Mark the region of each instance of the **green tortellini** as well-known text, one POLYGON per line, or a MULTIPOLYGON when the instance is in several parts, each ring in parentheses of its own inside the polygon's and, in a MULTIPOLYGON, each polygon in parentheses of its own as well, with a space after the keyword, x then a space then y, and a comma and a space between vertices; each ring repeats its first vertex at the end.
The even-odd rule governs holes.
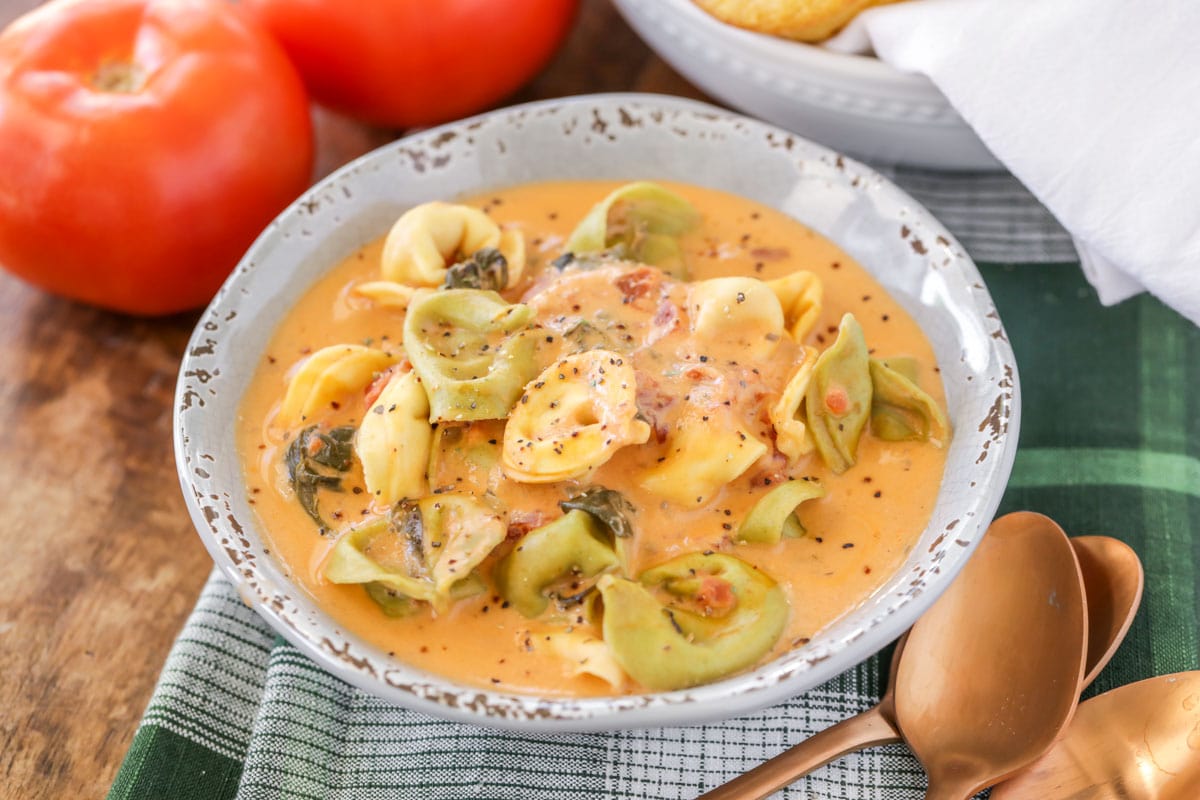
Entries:
POLYGON ((909 375, 904 374, 908 369, 906 363, 902 361, 894 366, 891 360, 886 362, 870 358, 869 366, 873 389, 871 416, 871 431, 880 438, 891 441, 912 440, 931 440, 940 447, 949 437, 949 425, 944 414, 932 397, 918 387, 915 382, 915 370, 909 375))
POLYGON ((745 542, 775 544, 782 538, 794 538, 804 534, 804 529, 795 515, 796 508, 806 501, 825 497, 825 490, 818 481, 790 480, 772 489, 757 501, 738 528, 737 539, 745 542))
POLYGON ((785 316, 779 299, 769 286, 758 279, 747 277, 722 277, 692 283, 688 289, 687 304, 691 331, 699 340, 733 342, 743 345, 748 358, 759 359, 768 357, 776 348, 784 332, 785 316))
POLYGON ((417 498, 427 493, 426 468, 430 458, 433 430, 428 420, 429 410, 428 399, 415 373, 411 371, 391 378, 360 424, 355 437, 355 448, 362 466, 366 488, 375 504, 391 507, 404 498, 417 498))
POLYGON ((572 575, 588 578, 618 567, 620 560, 612 540, 596 517, 582 510, 570 510, 560 518, 527 533, 507 556, 498 563, 493 576, 499 593, 524 616, 532 618, 543 614, 548 604, 546 590, 559 580, 572 575))
POLYGON ((504 418, 520 395, 522 388, 537 372, 535 334, 525 328, 534 316, 533 308, 520 304, 509 304, 495 292, 470 289, 449 289, 418 292, 408 310, 404 328, 404 348, 428 395, 430 406, 430 421, 464 421, 504 418))
POLYGON ((397 607, 381 602, 381 598, 402 595, 410 599, 429 603, 439 612, 445 611, 456 595, 477 583, 473 571, 505 537, 507 528, 503 517, 474 496, 462 494, 442 494, 425 498, 415 503, 400 503, 389 517, 375 519, 345 532, 334 547, 324 569, 326 578, 334 583, 380 584, 368 592, 388 611, 395 612, 397 607))
POLYGON ((620 187, 595 206, 573 231, 564 246, 564 251, 576 254, 613 250, 622 258, 656 266, 681 278, 687 278, 678 237, 693 228, 699 220, 699 214, 689 202, 672 191, 651 182, 636 182, 620 187))
POLYGON ((873 395, 868 352, 861 327, 852 315, 848 313, 842 317, 835 343, 822 353, 817 361, 807 390, 806 407, 809 428, 818 451, 829 468, 838 475, 855 464, 858 442, 870 416, 873 395))
POLYGON ((694 553, 678 557, 645 572, 635 581, 604 574, 598 584, 603 600, 603 636, 618 663, 633 678, 652 691, 680 689, 710 682, 753 665, 771 650, 785 627, 789 609, 785 594, 774 580, 745 562, 729 555, 694 553), (661 603, 660 594, 669 599, 661 603))

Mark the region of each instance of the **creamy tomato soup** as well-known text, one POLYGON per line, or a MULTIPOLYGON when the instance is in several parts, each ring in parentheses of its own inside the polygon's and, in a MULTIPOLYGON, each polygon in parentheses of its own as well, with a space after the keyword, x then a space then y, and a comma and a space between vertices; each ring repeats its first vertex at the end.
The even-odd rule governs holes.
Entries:
POLYGON ((942 389, 931 347, 914 322, 878 283, 835 245, 777 211, 737 196, 688 185, 664 184, 670 197, 643 188, 596 211, 621 184, 585 181, 523 185, 461 201, 482 215, 443 205, 401 221, 388 239, 363 245, 313 286, 279 326, 241 406, 237 435, 252 500, 276 557, 337 622, 411 665, 466 683, 537 694, 592 695, 675 688, 715 680, 799 647, 870 594, 897 569, 929 520, 942 475, 946 441, 942 389), (467 262, 451 271, 471 286, 506 280, 498 294, 479 288, 438 289, 448 265, 467 262), (564 246, 590 240, 595 249, 564 257, 564 246))

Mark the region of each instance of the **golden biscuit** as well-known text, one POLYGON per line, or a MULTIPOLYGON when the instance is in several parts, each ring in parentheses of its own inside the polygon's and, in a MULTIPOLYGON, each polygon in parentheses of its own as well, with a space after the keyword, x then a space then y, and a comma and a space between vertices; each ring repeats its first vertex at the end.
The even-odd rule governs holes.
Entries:
POLYGON ((869 6, 878 5, 897 0, 693 0, 697 5, 715 17, 729 24, 755 31, 807 42, 821 41, 833 35, 858 13, 869 6))

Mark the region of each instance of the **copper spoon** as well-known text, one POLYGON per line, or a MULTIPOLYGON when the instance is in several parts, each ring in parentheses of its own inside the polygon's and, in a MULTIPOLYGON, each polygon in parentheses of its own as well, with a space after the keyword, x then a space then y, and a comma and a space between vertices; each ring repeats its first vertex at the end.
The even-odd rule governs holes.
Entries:
POLYGON ((1084 583, 1088 623, 1087 672, 1079 690, 1089 686, 1111 659, 1125 637, 1140 604, 1144 585, 1144 572, 1139 558, 1130 546, 1112 537, 1100 536, 1081 536, 1070 539, 1078 560, 1084 583))
MULTIPOLYGON (((895 722, 894 692, 897 670, 906 637, 900 637, 893 654, 887 689, 878 705, 823 730, 740 776, 701 796, 697 800, 760 800, 829 762, 860 749, 903 741, 895 722)), ((1123 639, 1140 603, 1143 583, 1142 567, 1134 551, 1119 540, 1101 536, 1071 538, 1083 577, 1087 604, 1089 636, 1086 675, 1080 689, 1089 685, 1109 661, 1123 639)))
POLYGON ((1075 553, 1062 529, 1049 518, 1028 511, 1006 515, 993 523, 957 579, 913 627, 897 673, 896 720, 903 737, 929 774, 928 800, 965 800, 980 790, 1021 770, 1047 751, 1072 717, 1086 666, 1087 623, 1083 581, 1075 553))
POLYGON ((1200 794, 1200 672, 1192 671, 1148 679, 1107 692, 1081 704, 1066 733, 1036 765, 992 789, 991 800, 1195 800, 1200 794))

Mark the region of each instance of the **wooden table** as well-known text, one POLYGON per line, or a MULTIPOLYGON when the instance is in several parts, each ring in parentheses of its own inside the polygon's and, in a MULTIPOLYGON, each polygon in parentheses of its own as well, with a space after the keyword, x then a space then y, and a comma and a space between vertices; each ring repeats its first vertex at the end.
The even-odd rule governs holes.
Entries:
MULTIPOLYGON (((211 561, 194 532, 177 481, 171 445, 173 393, 179 361, 198 312, 148 321, 95 310, 52 297, 0 272, 0 557, 0 796, 30 798, 102 797, 108 788, 128 746, 172 642, 210 571, 211 561)), ((604 0, 584 0, 573 35, 544 73, 511 100, 515 102, 600 91, 648 91, 700 97, 699 93, 650 52, 604 0)), ((396 134, 367 129, 318 110, 319 176, 396 134)), ((0 25, 38 3, 33 0, 0 0, 0 25)))

